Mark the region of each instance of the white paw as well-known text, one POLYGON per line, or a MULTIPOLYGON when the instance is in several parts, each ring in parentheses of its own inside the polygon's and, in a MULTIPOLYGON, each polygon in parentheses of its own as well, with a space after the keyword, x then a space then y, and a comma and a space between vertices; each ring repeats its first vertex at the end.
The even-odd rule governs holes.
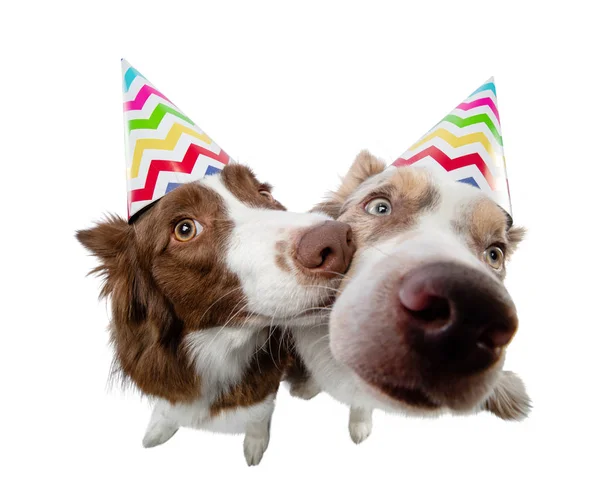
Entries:
POLYGON ((349 432, 352 440, 355 444, 359 444, 369 437, 371 433, 372 429, 372 422, 358 421, 352 422, 352 420, 349 424, 349 432))
POLYGON ((259 437, 246 434, 244 441, 244 455, 248 466, 254 466, 259 464, 267 448, 269 443, 269 439, 268 435, 259 437))
POLYGON ((159 421, 150 426, 147 430, 142 442, 144 448, 149 448, 154 447, 162 444, 168 441, 177 431, 178 427, 159 421))
POLYGON ((503 371, 495 388, 492 394, 485 403, 484 408, 504 420, 510 420, 519 421, 525 419, 529 414, 532 407, 531 400, 527 392, 524 384, 520 377, 514 373, 509 371, 503 371))
POLYGON ((290 395, 299 398, 306 400, 310 400, 318 394, 319 394, 321 390, 315 381, 311 378, 303 382, 291 384, 290 389, 290 395))

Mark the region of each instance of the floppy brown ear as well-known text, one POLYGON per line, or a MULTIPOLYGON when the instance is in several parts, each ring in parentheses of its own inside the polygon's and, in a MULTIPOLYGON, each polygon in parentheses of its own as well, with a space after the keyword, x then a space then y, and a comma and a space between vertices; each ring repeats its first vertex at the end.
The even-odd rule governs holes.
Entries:
POLYGON ((386 166, 385 162, 371 154, 368 150, 363 150, 358 155, 347 173, 342 179, 341 185, 338 189, 327 194, 324 201, 315 206, 312 211, 320 211, 334 218, 339 217, 343 205, 346 200, 365 180, 385 170, 386 166))
POLYGON ((100 264, 92 272, 105 276, 101 296, 111 298, 112 315, 110 328, 111 340, 115 351, 114 378, 121 377, 124 384, 132 382, 144 393, 175 401, 190 400, 198 396, 198 377, 191 368, 184 352, 179 350, 185 323, 177 317, 173 306, 157 286, 151 274, 141 262, 149 263, 137 251, 134 228, 120 217, 109 216, 106 220, 89 229, 78 231, 76 235, 78 241, 100 259, 100 264))
POLYGON ((130 232, 131 228, 124 219, 114 215, 109 215, 105 221, 99 223, 93 228, 77 231, 76 236, 77 240, 94 255, 98 257, 104 264, 114 264, 118 258, 127 248, 128 243, 130 239, 130 232))
POLYGON ((89 273, 94 274, 99 274, 105 278, 101 293, 101 297, 112 295, 113 303, 113 311, 119 319, 135 322, 142 321, 146 315, 146 304, 143 297, 145 283, 138 273, 135 253, 133 249, 133 228, 123 219, 114 215, 109 215, 106 220, 89 229, 81 230, 76 232, 76 237, 78 241, 100 260, 100 264, 89 273))

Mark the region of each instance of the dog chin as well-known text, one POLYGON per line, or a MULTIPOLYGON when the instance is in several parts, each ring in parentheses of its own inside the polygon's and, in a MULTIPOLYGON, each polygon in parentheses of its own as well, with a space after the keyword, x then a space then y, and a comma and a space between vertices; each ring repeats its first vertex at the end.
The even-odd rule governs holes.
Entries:
POLYGON ((308 324, 314 324, 322 321, 324 316, 328 317, 335 300, 335 295, 333 289, 327 292, 321 293, 309 293, 303 299, 297 298, 296 304, 293 305, 289 304, 279 312, 278 310, 274 316, 278 321, 278 324, 286 326, 304 326, 308 324))
POLYGON ((384 378, 368 370, 351 369, 362 384, 363 390, 384 407, 392 411, 400 411, 407 415, 427 417, 435 417, 445 413, 460 415, 471 414, 480 411, 491 394, 502 370, 503 359, 479 374, 463 378, 446 386, 430 386, 413 382, 405 384, 401 382, 384 378))
POLYGON ((328 294, 307 294, 304 299, 296 298, 295 304, 290 304, 286 305, 282 303, 280 307, 273 311, 266 309, 256 311, 249 317, 244 320, 244 324, 263 327, 268 326, 296 327, 317 325, 322 322, 324 316, 328 317, 335 299, 335 295, 328 294))

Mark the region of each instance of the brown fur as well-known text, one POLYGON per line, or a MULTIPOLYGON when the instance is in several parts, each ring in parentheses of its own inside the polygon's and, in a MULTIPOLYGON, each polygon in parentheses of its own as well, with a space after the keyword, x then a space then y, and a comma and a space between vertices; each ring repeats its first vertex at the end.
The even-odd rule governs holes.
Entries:
MULTIPOLYGON (((527 232, 523 227, 512 226, 512 220, 506 216, 505 212, 492 201, 483 195, 480 200, 469 210, 464 213, 461 218, 453 223, 455 231, 462 234, 469 243, 472 250, 483 260, 484 251, 492 245, 500 247, 504 253, 506 262, 515 251, 527 232)), ((498 276, 503 279, 506 274, 506 268, 504 264, 501 269, 497 271, 498 276)))
POLYGON ((292 272, 293 268, 288 261, 286 254, 290 249, 288 243, 284 241, 278 241, 275 248, 276 250, 276 258, 275 260, 277 265, 282 271, 287 272, 292 272))
MULTIPOLYGON (((322 211, 339 220, 350 224, 356 237, 358 247, 394 234, 411 227, 419 213, 435 208, 439 202, 439 195, 433 185, 427 181, 427 176, 425 172, 401 168, 381 186, 368 193, 361 193, 361 200, 356 199, 356 191, 362 183, 384 171, 386 167, 385 163, 364 149, 359 153, 338 189, 328 194, 326 200, 317 205, 312 211, 322 211), (366 215, 363 210, 368 201, 383 195, 392 202, 392 215, 385 217, 374 217, 366 215)), ((465 233, 472 241, 472 248, 480 254, 492 244, 499 242, 507 258, 511 256, 526 234, 525 228, 512 226, 512 219, 499 207, 487 197, 482 197, 481 201, 469 212, 464 214, 464 221, 455 224, 455 230, 465 233)))
POLYGON ((222 173, 222 180, 230 191, 241 201, 253 207, 285 210, 285 207, 275 199, 266 197, 258 192, 263 191, 270 192, 272 188, 270 184, 264 183, 258 183, 252 171, 243 165, 231 164, 222 173))
POLYGON ((377 158, 366 150, 362 150, 358 155, 348 172, 342 179, 340 187, 336 190, 328 193, 323 202, 314 207, 312 211, 319 211, 327 214, 334 218, 338 219, 344 203, 362 182, 374 175, 383 171, 386 167, 385 162, 377 158))
POLYGON ((116 217, 109 217, 106 222, 99 224, 95 228, 78 232, 77 236, 80 242, 100 258, 101 264, 93 271, 102 274, 105 279, 101 296, 111 298, 112 318, 110 329, 111 339, 115 352, 115 366, 145 394, 158 396, 174 401, 190 400, 199 393, 200 383, 187 358, 179 349, 183 326, 172 305, 160 292, 152 278, 139 262, 139 257, 133 242, 135 236, 133 226, 129 226, 126 221, 116 217))
POLYGON ((435 208, 439 202, 439 195, 434 187, 427 182, 427 176, 424 172, 409 170, 400 170, 384 184, 379 186, 367 194, 361 194, 361 200, 355 199, 351 196, 346 202, 338 219, 351 225, 356 236, 358 247, 363 246, 375 241, 383 240, 411 227, 420 213, 435 208), (391 201, 392 211, 389 216, 381 217, 374 217, 365 213, 364 208, 370 201, 383 196, 391 201))
MULTIPOLYGON (((183 338, 190 332, 222 325, 235 312, 230 325, 240 324, 252 315, 236 310, 244 303, 238 276, 228 271, 223 260, 224 246, 233 225, 227 217, 223 200, 213 191, 199 184, 189 183, 166 195, 130 225, 119 217, 111 216, 93 228, 77 232, 77 239, 100 259, 100 265, 92 271, 105 277, 101 297, 110 297, 112 302, 111 341, 114 347, 116 368, 144 394, 160 397, 172 402, 190 402, 201 395, 202 385, 182 345, 183 338), (204 226, 203 236, 183 243, 174 239, 172 232, 177 222, 186 218, 197 219, 204 226)), ((284 209, 278 202, 258 192, 269 188, 259 183, 248 168, 237 165, 230 165, 223 170, 224 183, 237 197, 254 206, 275 209, 284 209)), ((237 404, 250 405, 259 394, 263 397, 267 390, 249 392, 240 387, 233 390, 237 404)), ((264 387, 271 385, 271 394, 277 389, 269 378, 264 387)))

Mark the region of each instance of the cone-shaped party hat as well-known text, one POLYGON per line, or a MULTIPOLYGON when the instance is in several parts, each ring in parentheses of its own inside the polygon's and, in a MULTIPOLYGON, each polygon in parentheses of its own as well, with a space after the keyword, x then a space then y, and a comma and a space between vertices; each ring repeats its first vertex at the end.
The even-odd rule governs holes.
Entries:
POLYGON ((503 146, 494 79, 492 78, 475 91, 437 124, 392 164, 396 166, 410 165, 427 167, 433 171, 447 174, 455 180, 477 186, 512 216, 512 211, 503 150, 503 146))
POLYGON ((160 92, 138 71, 122 59, 126 157, 127 165, 128 217, 131 223, 136 214, 181 184, 197 180, 220 171, 230 161, 230 157, 190 119, 160 92))

